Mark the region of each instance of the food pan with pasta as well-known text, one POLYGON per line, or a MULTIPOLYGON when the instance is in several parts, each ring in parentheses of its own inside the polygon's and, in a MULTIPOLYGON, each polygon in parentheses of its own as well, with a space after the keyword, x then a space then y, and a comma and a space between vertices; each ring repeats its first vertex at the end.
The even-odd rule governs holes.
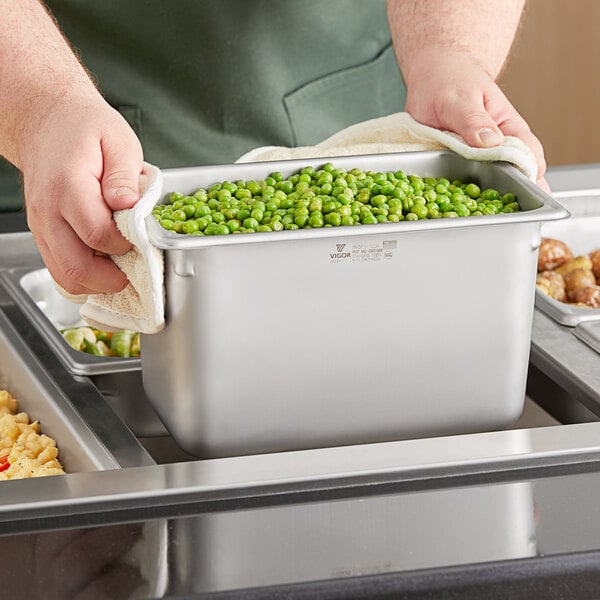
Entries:
POLYGON ((35 476, 119 468, 119 462, 102 443, 71 404, 69 400, 42 367, 4 314, 0 311, 0 480, 29 478, 35 476))

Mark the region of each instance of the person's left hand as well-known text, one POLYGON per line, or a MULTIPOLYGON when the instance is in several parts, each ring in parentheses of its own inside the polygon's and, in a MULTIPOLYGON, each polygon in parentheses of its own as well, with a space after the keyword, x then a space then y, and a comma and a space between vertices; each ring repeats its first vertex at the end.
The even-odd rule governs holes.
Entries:
POLYGON ((417 121, 436 128, 452 131, 462 137, 467 144, 476 147, 490 147, 502 144, 505 135, 520 138, 532 151, 538 163, 537 183, 547 192, 551 192, 544 177, 546 166, 542 145, 523 118, 512 105, 490 75, 475 61, 465 54, 448 52, 444 54, 424 52, 418 57, 418 64, 411 64, 411 71, 408 79, 406 109, 417 121))

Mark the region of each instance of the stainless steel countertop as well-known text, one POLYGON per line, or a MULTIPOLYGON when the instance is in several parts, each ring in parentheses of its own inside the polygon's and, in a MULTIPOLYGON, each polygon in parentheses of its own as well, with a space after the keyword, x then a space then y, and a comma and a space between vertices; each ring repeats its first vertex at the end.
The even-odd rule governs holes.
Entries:
MULTIPOLYGON (((364 589, 364 597, 377 597, 373 587, 381 580, 366 577, 387 572, 405 573, 416 579, 424 570, 490 563, 515 565, 523 560, 600 550, 600 510, 596 495, 600 485, 600 421, 347 447, 144 466, 10 483, 1 493, 0 532, 13 542, 22 541, 30 531, 44 541, 56 529, 108 530, 134 521, 160 532, 148 546, 154 549, 154 596, 203 594, 261 586, 295 584, 312 580, 354 582, 354 589, 364 589), (311 557, 321 544, 332 554, 341 557, 322 570, 311 557), (345 529, 353 551, 346 557, 336 541, 345 529), (253 562, 252 555, 263 555, 274 567, 262 570, 253 562), (452 523, 453 537, 440 537, 440 525, 452 523), (393 534, 395 524, 402 527, 403 536, 393 534), (493 537, 508 532, 501 544, 493 537), (210 554, 210 565, 199 558, 210 554), (500 524, 486 532, 489 522, 500 524), (357 546, 371 548, 364 555, 357 546), (339 518, 342 530, 333 525, 339 518), (506 513, 515 517, 504 522, 506 513)), ((531 363, 592 411, 599 412, 600 379, 597 354, 566 329, 536 311, 533 324, 531 363)), ((600 188, 600 164, 552 169, 547 176, 558 197, 593 193, 600 188)), ((0 268, 42 264, 29 233, 0 234, 0 268)), ((60 364, 49 355, 39 358, 59 384, 71 391, 81 382, 71 380, 60 364)), ((102 413, 79 404, 91 426, 110 438, 102 413)), ((15 315, 10 298, 0 288, 0 309, 15 315)), ((71 568, 74 577, 80 567, 76 560, 71 568)), ((3 580, 15 574, 4 567, 3 580)), ((43 344, 35 343, 44 355, 43 344)))

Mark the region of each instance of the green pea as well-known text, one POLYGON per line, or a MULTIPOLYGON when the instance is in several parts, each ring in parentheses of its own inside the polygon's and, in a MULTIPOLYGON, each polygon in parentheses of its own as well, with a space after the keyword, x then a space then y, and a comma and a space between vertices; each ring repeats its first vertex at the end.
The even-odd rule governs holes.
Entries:
POLYGON ((496 200, 500 198, 498 191, 497 191, 493 189, 485 189, 481 194, 481 199, 485 201, 488 200, 496 200))
POLYGON ((195 220, 198 224, 199 230, 205 231, 204 230, 212 221, 210 220, 206 217, 201 217, 195 220))
POLYGON ((181 232, 185 234, 190 234, 200 229, 198 222, 195 220, 188 220, 190 221, 185 221, 182 226, 182 230, 181 232))
POLYGON ((313 212, 310 216, 308 222, 309 225, 314 228, 319 228, 324 226, 324 220, 323 215, 319 212, 313 212))
POLYGON ((229 219, 226 224, 231 234, 232 233, 237 230, 241 227, 241 223, 239 220, 235 219, 229 219))
POLYGON ((246 208, 242 208, 238 210, 237 217, 242 222, 249 217, 250 217, 251 213, 252 212, 248 209, 246 208))
POLYGON ((329 224, 335 227, 340 226, 341 224, 342 218, 340 214, 336 212, 330 212, 324 216, 324 219, 325 223, 329 224))
POLYGON ((219 191, 217 195, 217 199, 221 202, 225 200, 230 199, 232 196, 230 189, 224 188, 220 190, 219 191))
POLYGON ((260 194, 261 188, 257 181, 251 180, 246 183, 246 188, 249 192, 253 196, 260 194))
POLYGON ((294 222, 299 228, 303 228, 308 224, 309 218, 308 214, 300 214, 295 216, 294 221, 294 222))
POLYGON ((174 221, 170 219, 161 219, 160 218, 159 223, 164 229, 171 230, 173 227, 174 221))
POLYGON ((211 213, 211 209, 205 204, 198 204, 195 210, 194 214, 194 218, 198 218, 203 217, 211 213))
POLYGON ((481 193, 480 187, 473 183, 471 183, 467 185, 464 192, 472 198, 476 199, 480 197, 481 193))
POLYGON ((225 235, 230 233, 230 230, 226 223, 221 223, 216 225, 215 224, 214 233, 216 235, 225 235))
POLYGON ((478 206, 478 205, 476 200, 469 197, 464 203, 464 204, 468 209, 471 212, 476 211, 478 206))
POLYGON ((416 202, 412 209, 412 214, 416 214, 419 219, 426 219, 428 215, 428 209, 426 205, 420 204, 416 204, 416 202))
POLYGON ((246 228, 258 229, 259 223, 257 219, 253 217, 251 217, 244 219, 243 224, 243 226, 246 228))
POLYGON ((250 217, 251 215, 251 218, 255 219, 260 222, 264 217, 264 211, 259 208, 254 208, 251 212, 250 217))
POLYGON ((470 212, 468 208, 464 204, 460 203, 456 203, 458 204, 455 204, 455 210, 456 214, 460 217, 464 217, 469 216, 470 212))

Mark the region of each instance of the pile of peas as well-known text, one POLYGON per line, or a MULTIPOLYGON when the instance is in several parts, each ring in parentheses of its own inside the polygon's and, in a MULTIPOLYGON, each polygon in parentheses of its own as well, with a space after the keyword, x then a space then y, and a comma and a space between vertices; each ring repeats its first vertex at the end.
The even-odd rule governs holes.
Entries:
POLYGON ((473 182, 407 175, 403 171, 387 172, 362 171, 356 168, 346 171, 328 163, 318 170, 308 165, 286 179, 278 171, 259 181, 254 180, 216 183, 208 189, 199 189, 191 196, 172 191, 169 196, 169 203, 154 206, 153 215, 163 228, 179 233, 199 236, 247 233, 371 224, 410 220, 464 217, 516 212, 520 210, 514 194, 508 193, 502 195, 494 189, 482 189, 473 182))

